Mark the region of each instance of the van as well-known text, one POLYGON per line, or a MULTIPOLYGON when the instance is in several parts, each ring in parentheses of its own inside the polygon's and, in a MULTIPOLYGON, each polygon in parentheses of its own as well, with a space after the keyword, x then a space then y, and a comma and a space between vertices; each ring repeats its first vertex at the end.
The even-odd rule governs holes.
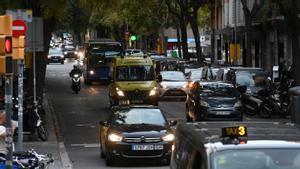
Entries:
POLYGON ((156 77, 155 66, 150 57, 142 56, 134 56, 130 55, 128 56, 124 56, 116 57, 113 61, 111 69, 112 73, 109 88, 109 100, 111 106, 115 105, 126 104, 145 104, 158 105, 159 93, 157 87, 158 81, 156 77))

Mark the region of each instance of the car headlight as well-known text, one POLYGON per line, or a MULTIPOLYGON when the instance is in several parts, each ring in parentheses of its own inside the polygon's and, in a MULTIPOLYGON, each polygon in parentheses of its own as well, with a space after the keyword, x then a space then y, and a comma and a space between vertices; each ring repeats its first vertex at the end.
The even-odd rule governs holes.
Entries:
POLYGON ((49 55, 46 57, 51 58, 51 56, 49 55))
POLYGON ((189 84, 187 83, 182 86, 184 88, 188 88, 189 86, 189 84))
POLYGON ((175 137, 174 134, 168 134, 162 137, 163 142, 164 141, 174 141, 175 137))
POLYGON ((201 100, 200 103, 201 106, 205 107, 209 107, 209 104, 206 102, 201 100))
POLYGON ((116 88, 116 89, 118 96, 122 96, 121 97, 125 96, 124 92, 118 88, 116 88))
POLYGON ((76 56, 78 53, 77 51, 74 52, 76 56))
POLYGON ((155 87, 150 91, 149 96, 154 96, 156 93, 156 89, 158 88, 155 87))
POLYGON ((110 135, 109 133, 108 139, 109 141, 114 142, 118 142, 122 141, 122 136, 112 133, 110 135))
POLYGON ((67 55, 67 52, 65 50, 64 55, 67 55))
POLYGON ((83 58, 84 55, 83 52, 78 52, 78 56, 81 58, 83 58))
POLYGON ((242 103, 243 102, 239 101, 235 103, 234 106, 235 108, 242 107, 242 103))
POLYGON ((92 70, 90 70, 89 73, 90 75, 94 75, 95 72, 92 70))

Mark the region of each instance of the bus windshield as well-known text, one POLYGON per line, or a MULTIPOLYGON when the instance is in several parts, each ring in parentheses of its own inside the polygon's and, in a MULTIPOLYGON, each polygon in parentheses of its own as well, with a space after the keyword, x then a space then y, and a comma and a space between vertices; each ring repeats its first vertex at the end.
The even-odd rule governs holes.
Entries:
POLYGON ((116 72, 116 79, 119 81, 150 81, 154 80, 154 70, 153 66, 147 65, 148 66, 142 65, 137 65, 135 66, 121 66, 117 67, 116 72))
POLYGON ((88 55, 89 65, 92 66, 107 66, 111 61, 111 59, 121 54, 122 50, 121 46, 117 44, 93 44, 89 46, 88 51, 88 55))

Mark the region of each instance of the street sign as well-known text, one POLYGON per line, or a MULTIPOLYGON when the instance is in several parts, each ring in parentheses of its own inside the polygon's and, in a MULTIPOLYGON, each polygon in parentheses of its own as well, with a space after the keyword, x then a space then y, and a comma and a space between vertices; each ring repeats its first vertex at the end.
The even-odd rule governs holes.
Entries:
POLYGON ((44 38, 43 29, 43 19, 39 17, 34 17, 31 23, 28 23, 27 28, 28 28, 26 32, 26 46, 25 50, 28 52, 33 52, 33 51, 37 52, 41 52, 44 51, 44 41, 43 36, 44 38))
POLYGON ((27 28, 26 23, 24 21, 20 20, 15 20, 14 22, 13 20, 12 27, 12 33, 13 37, 17 37, 25 35, 27 28))

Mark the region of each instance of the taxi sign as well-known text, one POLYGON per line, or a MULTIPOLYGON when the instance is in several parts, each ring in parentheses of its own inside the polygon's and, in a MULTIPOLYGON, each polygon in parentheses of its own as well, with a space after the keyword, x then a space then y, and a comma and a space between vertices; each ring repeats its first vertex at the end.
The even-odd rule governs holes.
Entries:
POLYGON ((233 127, 228 127, 222 128, 222 137, 228 137, 233 138, 246 137, 247 135, 247 128, 244 126, 237 126, 233 127))

